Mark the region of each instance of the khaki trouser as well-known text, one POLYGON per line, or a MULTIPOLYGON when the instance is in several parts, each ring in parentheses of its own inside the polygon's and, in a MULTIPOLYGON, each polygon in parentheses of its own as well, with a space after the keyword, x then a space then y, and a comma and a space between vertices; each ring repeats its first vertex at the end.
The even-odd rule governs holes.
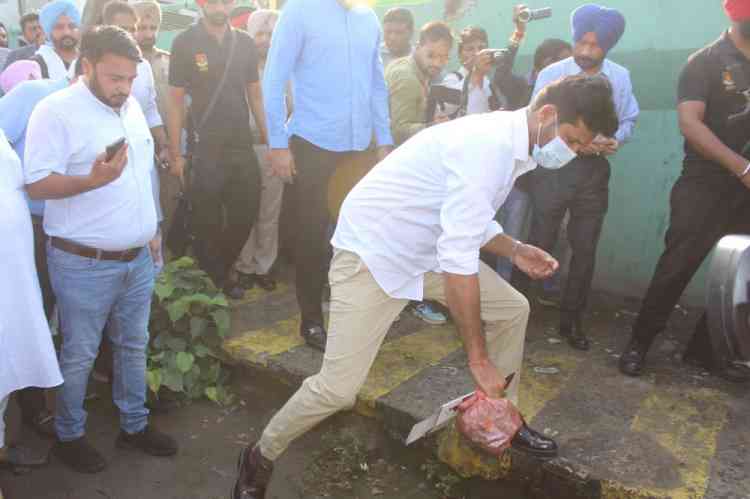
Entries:
MULTIPOLYGON (((260 440, 260 450, 266 458, 274 460, 281 455, 292 441, 335 412, 352 407, 392 323, 409 301, 391 298, 379 286, 360 258, 354 253, 338 250, 334 256, 329 275, 331 291, 329 333, 323 364, 319 373, 305 380, 300 388, 270 422, 260 440)), ((507 391, 508 397, 517 403, 525 334, 529 311, 528 301, 485 264, 480 262, 481 315, 486 325, 487 348, 491 359, 505 377, 514 371, 517 375, 507 391)), ((428 272, 425 276, 424 298, 446 303, 443 275, 428 272)))
POLYGON ((262 187, 257 221, 254 225, 247 241, 244 246, 235 266, 236 270, 246 274, 255 274, 264 275, 268 274, 278 255, 279 239, 279 218, 281 210, 284 187, 282 179, 271 175, 270 168, 267 158, 268 147, 264 145, 254 145, 261 171, 262 187))

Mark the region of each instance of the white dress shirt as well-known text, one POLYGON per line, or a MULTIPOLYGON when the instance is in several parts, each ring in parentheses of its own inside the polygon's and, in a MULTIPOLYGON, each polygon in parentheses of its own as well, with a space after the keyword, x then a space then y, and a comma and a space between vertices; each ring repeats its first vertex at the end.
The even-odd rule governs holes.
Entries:
POLYGON ((429 128, 419 133, 398 148, 366 175, 353 189, 344 201, 332 243, 334 247, 356 253, 364 262, 382 289, 391 297, 416 300, 423 299, 423 275, 427 272, 447 272, 464 275, 478 273, 480 248, 503 231, 493 219, 519 176, 535 168, 537 164, 530 158, 526 108, 515 112, 498 112, 473 115, 429 128))
MULTIPOLYGON (((478 86, 470 82, 469 87, 467 106, 466 113, 471 114, 485 113, 490 111, 490 106, 489 101, 492 95, 491 82, 489 77, 485 76, 482 85, 478 86)), ((465 84, 465 79, 469 77, 469 71, 463 66, 456 72, 448 73, 441 84, 446 87, 462 91, 465 84)), ((455 113, 459 106, 447 104, 445 110, 449 115, 455 113)))
POLYGON ((145 246, 155 235, 157 222, 156 207, 152 193, 152 173, 154 169, 154 144, 148 125, 139 105, 131 95, 118 113, 95 97, 83 81, 79 82, 42 100, 33 111, 28 127, 25 152, 25 182, 29 185, 54 174, 87 176, 97 156, 105 151, 107 146, 125 136, 128 143, 128 162, 119 178, 103 187, 64 199, 48 200, 45 207, 44 226, 46 234, 70 240, 85 246, 110 251, 117 251, 145 246))
POLYGON ((163 120, 158 110, 157 99, 157 95, 153 73, 150 63, 144 59, 137 65, 137 76, 133 83, 131 90, 131 94, 138 102, 142 109, 149 127, 150 128, 158 127, 163 125, 163 120))

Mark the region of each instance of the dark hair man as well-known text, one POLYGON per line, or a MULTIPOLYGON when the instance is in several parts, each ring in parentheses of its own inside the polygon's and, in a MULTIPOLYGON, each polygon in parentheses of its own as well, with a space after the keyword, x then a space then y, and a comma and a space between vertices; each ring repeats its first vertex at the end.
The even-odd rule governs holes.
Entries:
MULTIPOLYGON (((607 156, 615 154, 620 146, 630 138, 639 112, 628 71, 606 58, 606 54, 616 45, 625 30, 625 19, 619 11, 592 4, 587 4, 575 10, 571 17, 574 45, 574 56, 549 66, 539 74, 534 91, 535 95, 548 84, 564 76, 576 74, 602 75, 611 82, 620 127, 612 138, 599 137, 580 151, 579 156, 565 168, 558 171, 536 171, 531 175, 529 188, 534 210, 529 242, 550 251, 556 243, 560 226, 566 213, 570 212, 570 220, 567 228, 572 254, 569 273, 562 293, 559 334, 567 338, 571 347, 587 351, 591 345, 581 324, 594 274, 596 251, 608 207, 610 166, 607 156)), ((515 272, 523 291, 528 291, 528 280, 519 273, 515 272)))
POLYGON ((393 60, 411 55, 413 50, 412 41, 414 33, 414 18, 412 12, 408 9, 400 7, 396 7, 388 10, 383 17, 383 43, 381 49, 381 58, 385 69, 393 60))
POLYGON ((328 185, 338 165, 344 161, 365 155, 374 137, 378 158, 384 158, 392 148, 387 101, 388 95, 379 53, 382 36, 378 18, 365 0, 288 0, 276 26, 264 74, 264 93, 269 129, 270 161, 274 174, 288 180, 294 177, 286 192, 291 195, 291 204, 296 206, 296 292, 301 314, 300 332, 310 346, 321 350, 325 349, 326 335, 323 318, 322 300, 329 249, 327 234, 330 218, 328 206, 328 185), (286 104, 287 83, 294 80, 294 111, 290 118, 286 104))
MULTIPOLYGON (((449 60, 454 38, 448 25, 442 22, 430 22, 420 30, 419 44, 411 56, 394 61, 386 71, 385 76, 388 87, 391 116, 391 131, 397 146, 428 126, 448 119, 440 116, 432 123, 426 123, 426 113, 430 83, 439 77, 449 60)), ((431 304, 426 302, 415 302, 408 307, 414 315, 430 324, 443 324, 447 322, 446 316, 431 304)))
POLYGON ((450 73, 443 79, 440 85, 457 90, 462 93, 462 101, 460 105, 445 105, 442 114, 453 115, 461 105, 465 114, 473 114, 493 111, 500 108, 503 97, 495 94, 488 75, 492 69, 493 58, 487 57, 480 57, 480 53, 489 47, 489 40, 487 32, 479 26, 468 26, 459 33, 458 55, 461 66, 458 70, 450 73))
MULTIPOLYGON (((478 389, 492 398, 506 397, 517 402, 529 305, 526 299, 479 259, 480 248, 512 259, 513 263, 536 280, 555 273, 558 263, 544 251, 505 236, 493 217, 518 175, 537 167, 560 168, 598 135, 612 135, 617 127, 610 86, 602 77, 568 77, 549 86, 529 109, 469 116, 427 130, 413 137, 366 175, 350 193, 344 202, 333 242, 335 251, 331 268, 331 333, 320 373, 309 378, 267 425, 258 444, 243 450, 233 498, 264 499, 274 462, 294 439, 339 410, 352 407, 391 324, 410 300, 435 299, 449 306, 469 359, 469 367, 478 389), (513 372, 516 378, 506 387, 504 378, 513 372)), ((553 457, 558 452, 556 443, 524 426, 512 443, 518 449, 539 456, 553 457)))
MULTIPOLYGON (((724 0, 724 9, 731 22, 730 28, 716 41, 692 55, 681 73, 678 85, 678 103, 679 126, 685 138, 685 155, 682 174, 672 188, 670 222, 665 241, 665 249, 659 260, 633 329, 633 337, 620 359, 620 370, 627 375, 638 376, 643 370, 647 353, 657 335, 665 328, 669 317, 684 290, 710 251, 723 236, 734 233, 750 234, 748 215, 750 211, 750 166, 748 147, 750 132, 747 120, 730 121, 729 117, 742 110, 747 103, 730 70, 733 65, 746 75, 750 75, 750 0, 724 0)), ((716 369, 706 317, 704 313, 683 356, 685 361, 709 370, 730 381, 743 382, 750 380, 750 369, 741 363, 731 364, 720 372, 716 369)))
POLYGON ((21 24, 26 28, 21 30, 24 33, 28 33, 30 37, 32 32, 35 32, 36 34, 29 43, 21 43, 26 36, 25 34, 22 39, 19 39, 19 48, 10 51, 4 61, 0 55, 0 70, 4 70, 12 64, 20 60, 25 60, 32 59, 39 48, 45 41, 45 34, 39 21, 39 14, 35 13, 29 13, 21 18, 21 24), (23 24, 26 17, 32 21, 26 21, 25 25, 23 24))
POLYGON ((211 277, 215 283, 232 297, 239 298, 244 292, 240 286, 233 266, 247 240, 257 216, 261 183, 258 163, 252 145, 253 140, 250 124, 250 113, 259 127, 261 141, 266 142, 265 116, 259 79, 257 50, 251 37, 244 31, 229 26, 229 15, 234 6, 234 0, 199 0, 204 18, 174 38, 169 73, 170 95, 168 131, 170 146, 172 172, 177 176, 189 175, 189 194, 193 207, 191 223, 196 238, 194 248, 200 265, 211 277), (191 130, 192 159, 189 172, 184 172, 186 161, 182 154, 181 139, 183 127, 191 130), (184 119, 185 98, 188 94, 192 100, 189 123, 184 119))
POLYGON ((387 69, 385 77, 388 86, 391 117, 391 128, 395 143, 399 145, 429 125, 425 123, 428 92, 431 81, 438 77, 449 61, 454 39, 449 26, 441 21, 427 23, 421 30, 417 47, 411 56, 394 61, 387 69))
POLYGON ((21 36, 18 41, 20 47, 28 45, 35 45, 39 46, 44 43, 45 35, 41 27, 39 19, 39 14, 36 12, 31 12, 24 15, 20 18, 21 36))
POLYGON ((47 38, 48 42, 40 47, 32 59, 40 64, 43 78, 62 79, 67 77, 70 64, 79 57, 78 47, 80 39, 80 13, 75 3, 71 0, 54 0, 43 7, 40 12, 40 23, 47 38))
POLYGON ((130 35, 120 28, 107 26, 92 29, 84 36, 81 55, 85 79, 53 94, 35 107, 28 126, 24 165, 27 191, 33 199, 45 199, 44 229, 49 238, 47 249, 50 276, 59 311, 63 338, 60 361, 64 384, 58 391, 55 424, 58 438, 52 452, 68 466, 79 472, 96 473, 107 467, 104 458, 85 438, 86 412, 83 406, 89 376, 99 349, 105 324, 114 352, 113 398, 120 411, 121 432, 117 438, 118 447, 135 448, 152 455, 167 456, 177 453, 176 441, 148 425, 148 411, 145 407, 146 389, 146 350, 148 343, 148 324, 154 284, 154 262, 147 246, 157 233, 157 215, 151 180, 154 167, 154 145, 146 120, 138 104, 130 94, 140 58, 138 47, 130 35), (116 143, 121 144, 113 156, 108 159, 105 149, 116 143))

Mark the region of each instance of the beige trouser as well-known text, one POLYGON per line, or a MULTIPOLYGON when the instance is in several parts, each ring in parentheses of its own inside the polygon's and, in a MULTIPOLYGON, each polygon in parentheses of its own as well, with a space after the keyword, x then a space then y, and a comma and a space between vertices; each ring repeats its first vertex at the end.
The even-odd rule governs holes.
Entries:
MULTIPOLYGON (((335 412, 352 407, 392 323, 409 301, 391 298, 379 286, 357 255, 347 251, 337 251, 332 262, 329 276, 331 288, 329 334, 322 367, 319 373, 305 380, 300 388, 268 424, 259 443, 262 454, 273 461, 281 455, 292 441, 335 412)), ((508 397, 517 403, 518 391, 529 307, 527 300, 485 264, 480 262, 481 315, 486 327, 487 346, 490 357, 503 375, 517 374, 507 391, 508 397)), ((424 298, 446 303, 443 276, 436 273, 425 274, 424 298)))
POLYGON ((247 274, 268 274, 278 255, 279 223, 284 187, 283 181, 278 177, 271 175, 269 165, 266 157, 268 149, 266 145, 254 145, 261 171, 262 187, 258 216, 247 241, 244 246, 235 266, 238 271, 247 274))

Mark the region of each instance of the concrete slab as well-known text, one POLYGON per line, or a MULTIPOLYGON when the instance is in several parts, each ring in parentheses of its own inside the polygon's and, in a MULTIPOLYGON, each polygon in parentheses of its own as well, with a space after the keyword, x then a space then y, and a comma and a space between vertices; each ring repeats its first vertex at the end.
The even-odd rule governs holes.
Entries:
MULTIPOLYGON (((650 353, 648 374, 638 380, 621 376, 617 369, 617 355, 628 339, 632 312, 601 304, 594 307, 586 322, 594 343, 589 353, 573 351, 555 335, 556 311, 541 308, 533 310, 527 338, 525 361, 521 379, 520 408, 531 425, 557 439, 562 449, 560 458, 543 463, 511 451, 498 460, 477 454, 450 428, 431 442, 442 459, 464 476, 516 480, 538 497, 616 499, 747 499, 750 495, 750 417, 750 399, 743 387, 732 386, 680 363, 679 354, 695 318, 683 310, 676 313, 672 326, 650 353)), ((389 334, 357 403, 357 411, 381 420, 391 435, 403 439, 414 423, 428 416, 437 406, 474 389, 461 346, 452 326, 429 326, 404 313, 389 334)), ((323 355, 305 346, 298 334, 299 320, 291 286, 283 286, 273 294, 252 293, 234 307, 233 335, 223 345, 230 357, 248 367, 272 373, 276 379, 293 386, 319 370, 323 355)))

